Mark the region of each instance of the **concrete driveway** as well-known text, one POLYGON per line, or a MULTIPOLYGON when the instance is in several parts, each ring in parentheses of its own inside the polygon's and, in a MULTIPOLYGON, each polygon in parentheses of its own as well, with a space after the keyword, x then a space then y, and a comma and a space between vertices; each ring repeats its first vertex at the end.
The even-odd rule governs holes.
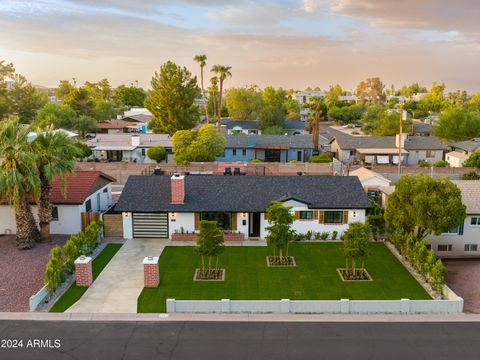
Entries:
POLYGON ((104 269, 92 285, 80 299, 66 312, 87 313, 93 312, 104 313, 137 313, 137 299, 144 286, 144 278, 142 261, 147 256, 159 256, 168 241, 167 239, 135 239, 127 241, 104 269))

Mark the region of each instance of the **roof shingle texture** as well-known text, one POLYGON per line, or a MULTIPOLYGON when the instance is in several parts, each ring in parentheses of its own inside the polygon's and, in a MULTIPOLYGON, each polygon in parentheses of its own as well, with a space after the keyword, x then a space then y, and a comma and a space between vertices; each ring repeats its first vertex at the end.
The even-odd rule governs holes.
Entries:
MULTIPOLYGON (((375 148, 398 148, 396 145, 396 136, 357 136, 355 137, 347 135, 339 135, 335 138, 341 149, 375 148)), ((434 136, 409 136, 405 143, 403 148, 407 150, 446 150, 446 146, 442 144, 438 138, 434 136)))
POLYGON ((170 177, 166 176, 130 176, 115 208, 116 211, 146 212, 196 212, 201 211, 224 212, 265 212, 271 202, 287 197, 301 199, 308 202, 310 208, 331 209, 355 209, 370 208, 370 203, 357 177, 313 176, 221 176, 193 175, 185 177, 185 201, 183 205, 170 205, 171 198, 170 177))

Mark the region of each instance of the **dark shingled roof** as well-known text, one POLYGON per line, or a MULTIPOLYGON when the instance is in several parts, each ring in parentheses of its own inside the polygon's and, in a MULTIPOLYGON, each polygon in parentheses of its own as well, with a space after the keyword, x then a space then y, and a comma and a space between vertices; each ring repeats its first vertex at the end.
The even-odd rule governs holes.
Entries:
POLYGON ((290 148, 313 149, 313 142, 312 135, 258 135, 253 134, 249 135, 226 135, 226 140, 225 148, 250 148, 270 146, 285 146, 290 148))
MULTIPOLYGON (((332 142, 336 140, 341 149, 350 149, 373 148, 382 148, 386 149, 393 148, 397 148, 396 143, 396 136, 361 136, 339 135, 330 141, 332 142)), ((409 136, 405 142, 404 149, 409 150, 446 150, 446 146, 442 144, 438 138, 434 136, 409 136)))
POLYGON ((330 176, 223 176, 191 175, 185 177, 185 203, 181 205, 170 205, 171 198, 170 177, 166 176, 130 176, 115 207, 115 211, 142 212, 197 212, 201 211, 224 212, 265 212, 272 201, 290 199, 304 199, 308 204, 310 208, 329 209, 363 209, 370 208, 370 203, 358 178, 354 177, 330 176))

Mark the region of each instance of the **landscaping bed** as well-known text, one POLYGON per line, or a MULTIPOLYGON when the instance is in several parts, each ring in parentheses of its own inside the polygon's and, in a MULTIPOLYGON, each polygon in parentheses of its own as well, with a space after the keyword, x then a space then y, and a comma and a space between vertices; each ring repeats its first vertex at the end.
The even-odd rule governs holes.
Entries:
POLYGON ((359 269, 355 269, 355 271, 351 269, 342 268, 338 268, 337 271, 341 278, 343 282, 354 281, 372 281, 372 279, 367 270, 363 268, 359 269))
POLYGON ((194 279, 196 281, 224 281, 225 277, 225 269, 197 269, 195 270, 194 279))
MULTIPOLYGON (((50 309, 49 312, 63 312, 70 307, 81 298, 83 294, 87 291, 88 287, 78 287, 74 282, 68 289, 55 303, 50 309)), ((95 258, 92 262, 92 266, 93 280, 95 280, 117 252, 119 251, 123 244, 109 243, 105 247, 95 258)))
POLYGON ((289 255, 295 257, 297 267, 268 267, 265 260, 267 256, 272 256, 274 250, 269 247, 244 246, 240 247, 227 247, 220 257, 220 266, 229 273, 224 281, 193 281, 192 277, 196 269, 201 267, 201 258, 191 247, 185 246, 180 247, 166 246, 160 257, 160 284, 158 288, 144 289, 138 298, 138 312, 166 312, 166 298, 174 298, 178 300, 218 300, 224 298, 234 300, 277 300, 281 299, 302 300, 338 300, 344 298, 354 300, 396 300, 407 298, 414 300, 432 298, 382 243, 373 243, 366 265, 368 272, 375 281, 363 281, 343 282, 336 269, 344 267, 344 258, 342 252, 342 243, 325 242, 323 243, 293 243, 289 245, 289 255))
POLYGON ((295 267, 296 265, 295 260, 293 256, 267 256, 267 266, 270 267, 295 267))

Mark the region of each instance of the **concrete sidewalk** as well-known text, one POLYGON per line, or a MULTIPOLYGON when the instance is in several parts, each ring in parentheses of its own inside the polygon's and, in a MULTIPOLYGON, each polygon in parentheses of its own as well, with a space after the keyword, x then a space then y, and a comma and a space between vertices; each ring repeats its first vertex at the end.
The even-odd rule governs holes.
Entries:
POLYGON ((218 313, 192 314, 185 313, 165 314, 105 313, 57 313, 29 312, 20 313, 4 312, 0 314, 0 321, 5 320, 61 321, 132 321, 136 322, 149 321, 184 321, 217 322, 480 322, 480 315, 474 314, 379 314, 259 314, 237 313, 222 314, 218 313))
POLYGON ((142 261, 147 256, 159 256, 168 242, 166 239, 135 239, 133 240, 127 240, 121 248, 82 297, 71 307, 65 312, 72 313, 137 313, 137 299, 144 286, 144 278, 142 261))

